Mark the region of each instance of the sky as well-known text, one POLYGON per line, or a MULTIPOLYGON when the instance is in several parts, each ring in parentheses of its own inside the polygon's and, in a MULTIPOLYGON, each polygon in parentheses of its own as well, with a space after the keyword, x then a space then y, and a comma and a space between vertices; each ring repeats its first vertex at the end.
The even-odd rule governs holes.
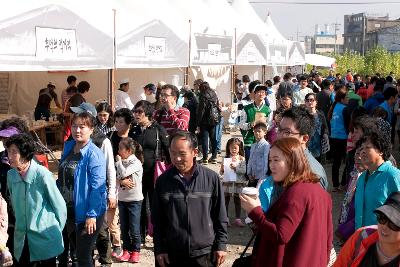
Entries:
MULTIPOLYGON (((365 12, 368 14, 375 14, 380 16, 389 15, 390 19, 400 18, 400 1, 362 0, 352 0, 348 1, 342 0, 286 0, 278 1, 248 0, 263 21, 269 12, 274 23, 278 30, 288 39, 297 40, 297 35, 300 41, 303 41, 305 35, 313 35, 315 31, 315 24, 320 24, 322 30, 325 24, 331 24, 340 23, 338 32, 343 33, 344 15, 348 15, 365 12), (350 2, 355 4, 339 5, 344 2, 350 2), (364 3, 372 3, 376 4, 361 4, 364 3), (300 2, 302 4, 292 4, 300 2), (336 3, 332 5, 326 3, 336 3), (314 4, 305 4, 305 2, 310 3, 314 4), (395 3, 388 3, 386 2, 397 2, 395 3), (255 3, 257 2, 264 2, 262 3, 255 3)), ((330 28, 334 31, 333 24, 330 28)))

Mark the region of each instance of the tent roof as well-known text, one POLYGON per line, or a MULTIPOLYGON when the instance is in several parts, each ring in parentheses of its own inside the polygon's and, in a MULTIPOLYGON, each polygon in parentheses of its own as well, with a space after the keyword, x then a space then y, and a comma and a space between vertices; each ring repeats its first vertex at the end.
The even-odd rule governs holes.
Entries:
POLYGON ((331 57, 319 55, 317 54, 305 54, 305 61, 307 64, 324 67, 330 67, 335 63, 336 59, 331 57))

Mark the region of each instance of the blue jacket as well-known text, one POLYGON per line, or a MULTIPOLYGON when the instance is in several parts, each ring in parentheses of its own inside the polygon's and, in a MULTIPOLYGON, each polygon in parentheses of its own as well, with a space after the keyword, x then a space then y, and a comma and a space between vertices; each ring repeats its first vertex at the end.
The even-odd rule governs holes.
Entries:
POLYGON ((380 107, 384 108, 388 115, 387 116, 386 121, 390 124, 392 123, 393 113, 393 105, 392 107, 390 106, 389 105, 387 101, 385 101, 379 105, 380 107))
POLYGON ((56 257, 64 251, 62 232, 66 222, 67 214, 66 204, 57 187, 51 172, 31 159, 31 164, 24 178, 21 177, 17 170, 13 169, 9 170, 7 176, 7 183, 10 194, 11 201, 16 219, 14 235, 14 255, 17 260, 20 259, 24 245, 25 238, 28 242, 31 261, 38 261, 56 257))
POLYGON ((342 139, 347 139, 348 136, 345 125, 345 121, 343 112, 346 107, 345 105, 341 103, 337 103, 334 108, 332 116, 332 119, 330 120, 331 128, 331 138, 342 139))
POLYGON ((355 197, 355 229, 365 226, 373 225, 377 224, 376 216, 373 212, 374 210, 384 204, 388 196, 392 193, 400 190, 400 170, 396 168, 388 161, 386 161, 374 172, 366 179, 367 173, 369 171, 364 171, 357 182, 355 197))
POLYGON ((383 94, 379 92, 380 93, 376 93, 369 98, 367 100, 364 104, 364 106, 369 114, 371 114, 372 110, 376 107, 380 105, 380 104, 384 102, 384 98, 383 94))
MULTIPOLYGON (((104 156, 101 150, 90 140, 88 144, 80 150, 81 156, 74 174, 74 192, 73 197, 74 201, 75 219, 75 223, 84 223, 87 218, 96 218, 104 214, 106 210, 106 200, 107 196, 106 185, 106 165, 104 156)), ((63 162, 72 150, 75 144, 74 139, 65 143, 62 157, 60 163, 63 162)))

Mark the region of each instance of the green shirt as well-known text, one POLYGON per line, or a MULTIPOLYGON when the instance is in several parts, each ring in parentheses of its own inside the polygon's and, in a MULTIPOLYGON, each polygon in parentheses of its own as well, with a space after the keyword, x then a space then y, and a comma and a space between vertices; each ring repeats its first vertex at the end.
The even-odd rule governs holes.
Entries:
POLYGON ((349 100, 356 100, 358 104, 358 106, 363 106, 362 101, 362 100, 361 96, 357 95, 354 90, 349 90, 347 94, 349 100))
MULTIPOLYGON (((247 119, 246 123, 254 122, 255 120, 256 113, 259 112, 265 114, 265 118, 267 119, 270 113, 270 110, 268 106, 264 104, 259 108, 258 109, 254 103, 248 105, 244 106, 244 112, 246 112, 247 119)), ((244 146, 251 146, 254 142, 255 144, 255 139, 253 130, 252 128, 248 130, 241 130, 244 142, 244 146)))

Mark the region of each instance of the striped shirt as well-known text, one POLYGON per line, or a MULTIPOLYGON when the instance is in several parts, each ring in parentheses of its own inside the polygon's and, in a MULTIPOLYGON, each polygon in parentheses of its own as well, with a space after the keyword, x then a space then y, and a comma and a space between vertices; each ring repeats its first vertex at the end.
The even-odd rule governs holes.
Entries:
POLYGON ((190 117, 190 113, 188 109, 181 107, 176 110, 168 110, 168 111, 164 109, 156 110, 153 115, 154 120, 156 121, 165 128, 168 134, 169 135, 170 135, 175 131, 179 129, 179 130, 183 130, 187 131, 190 117))
POLYGON ((96 123, 96 128, 105 135, 107 135, 109 132, 114 131, 117 129, 114 126, 110 127, 106 124, 104 124, 98 123, 97 125, 96 123))

